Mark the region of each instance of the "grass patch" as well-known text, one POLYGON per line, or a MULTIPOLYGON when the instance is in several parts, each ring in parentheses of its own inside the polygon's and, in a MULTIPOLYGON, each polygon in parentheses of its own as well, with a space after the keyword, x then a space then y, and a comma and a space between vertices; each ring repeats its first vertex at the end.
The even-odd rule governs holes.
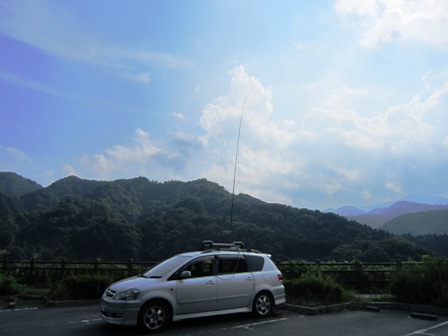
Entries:
POLYGON ((13 276, 0 274, 0 295, 7 295, 16 294, 20 292, 22 288, 22 286, 18 284, 16 280, 13 276))
POLYGON ((52 284, 50 291, 50 298, 60 300, 72 300, 95 299, 99 299, 108 285, 114 281, 109 276, 99 275, 77 275, 75 276, 70 276, 63 279, 62 281, 52 284))

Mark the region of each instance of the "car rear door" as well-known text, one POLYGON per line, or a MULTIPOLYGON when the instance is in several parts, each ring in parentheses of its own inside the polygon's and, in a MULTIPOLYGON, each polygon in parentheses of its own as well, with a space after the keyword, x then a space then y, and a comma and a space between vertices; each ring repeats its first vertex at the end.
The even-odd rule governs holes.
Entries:
POLYGON ((254 280, 252 275, 248 270, 244 257, 241 253, 236 255, 219 255, 217 260, 218 262, 217 287, 217 310, 247 307, 251 304, 251 300, 254 288, 254 280))

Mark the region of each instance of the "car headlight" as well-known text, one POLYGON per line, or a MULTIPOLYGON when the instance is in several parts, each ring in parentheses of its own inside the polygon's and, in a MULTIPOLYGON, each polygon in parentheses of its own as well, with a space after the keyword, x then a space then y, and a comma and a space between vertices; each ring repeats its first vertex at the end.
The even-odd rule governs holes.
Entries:
POLYGON ((112 298, 116 300, 121 300, 126 301, 135 300, 138 296, 140 294, 140 290, 136 289, 130 289, 116 294, 116 295, 112 298))

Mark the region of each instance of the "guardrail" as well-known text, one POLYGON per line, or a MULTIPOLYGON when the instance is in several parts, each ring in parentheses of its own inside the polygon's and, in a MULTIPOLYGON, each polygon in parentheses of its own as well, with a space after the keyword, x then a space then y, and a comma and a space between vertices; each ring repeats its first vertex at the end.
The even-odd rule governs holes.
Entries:
POLYGON ((0 273, 13 276, 17 279, 19 283, 30 284, 37 284, 55 280, 59 280, 71 275, 78 275, 89 274, 94 275, 98 274, 111 276, 115 279, 123 278, 141 273, 159 263, 155 261, 140 262, 136 262, 132 260, 126 261, 101 261, 99 258, 93 261, 68 261, 64 259, 57 261, 39 261, 32 259, 24 261, 10 261, 3 259, 1 266, 0 273))
MULTIPOLYGON (((114 279, 119 279, 135 275, 145 271, 157 264, 157 261, 137 262, 133 260, 123 261, 103 261, 99 259, 92 261, 68 261, 64 259, 57 261, 40 261, 32 259, 24 261, 11 261, 4 259, 1 264, 0 273, 13 276, 21 283, 30 285, 43 284, 59 280, 71 275, 89 274, 94 275, 107 275, 114 279)), ((320 262, 289 261, 276 263, 284 275, 285 279, 295 278, 305 273, 318 273, 327 276, 331 276, 338 281, 350 287, 358 289, 377 289, 386 288, 390 282, 391 272, 411 264, 419 264, 398 261, 394 262, 320 262)))
POLYGON ((296 278, 305 273, 317 274, 321 274, 325 276, 330 276, 347 287, 365 291, 380 290, 388 288, 391 278, 391 274, 396 271, 405 267, 418 264, 417 262, 403 262, 399 260, 395 262, 325 262, 318 261, 314 262, 292 261, 277 263, 284 275, 285 279, 291 279, 296 278))

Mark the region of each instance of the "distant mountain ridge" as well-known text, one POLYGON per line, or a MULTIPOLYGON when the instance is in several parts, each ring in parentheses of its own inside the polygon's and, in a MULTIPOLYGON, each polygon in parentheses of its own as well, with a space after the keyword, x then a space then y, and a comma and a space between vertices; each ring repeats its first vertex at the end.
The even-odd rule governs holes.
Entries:
POLYGON ((431 205, 448 205, 448 197, 430 195, 418 194, 411 194, 401 199, 396 201, 391 201, 378 204, 367 205, 363 206, 347 205, 337 208, 329 208, 322 210, 325 212, 332 212, 344 216, 353 216, 370 213, 373 210, 380 209, 384 209, 388 208, 396 203, 401 202, 407 202, 424 204, 431 205))
POLYGON ((448 198, 437 196, 415 195, 410 195, 402 200, 395 202, 385 203, 378 207, 370 206, 364 207, 364 209, 352 206, 344 206, 337 209, 327 209, 323 211, 335 213, 347 218, 372 227, 384 229, 393 233, 406 233, 425 232, 426 234, 437 233, 441 231, 433 225, 429 225, 434 229, 428 231, 423 228, 419 230, 406 229, 403 221, 400 221, 400 229, 394 229, 394 224, 387 224, 391 221, 402 216, 408 215, 406 219, 412 218, 412 214, 418 214, 441 210, 448 209, 448 198))

